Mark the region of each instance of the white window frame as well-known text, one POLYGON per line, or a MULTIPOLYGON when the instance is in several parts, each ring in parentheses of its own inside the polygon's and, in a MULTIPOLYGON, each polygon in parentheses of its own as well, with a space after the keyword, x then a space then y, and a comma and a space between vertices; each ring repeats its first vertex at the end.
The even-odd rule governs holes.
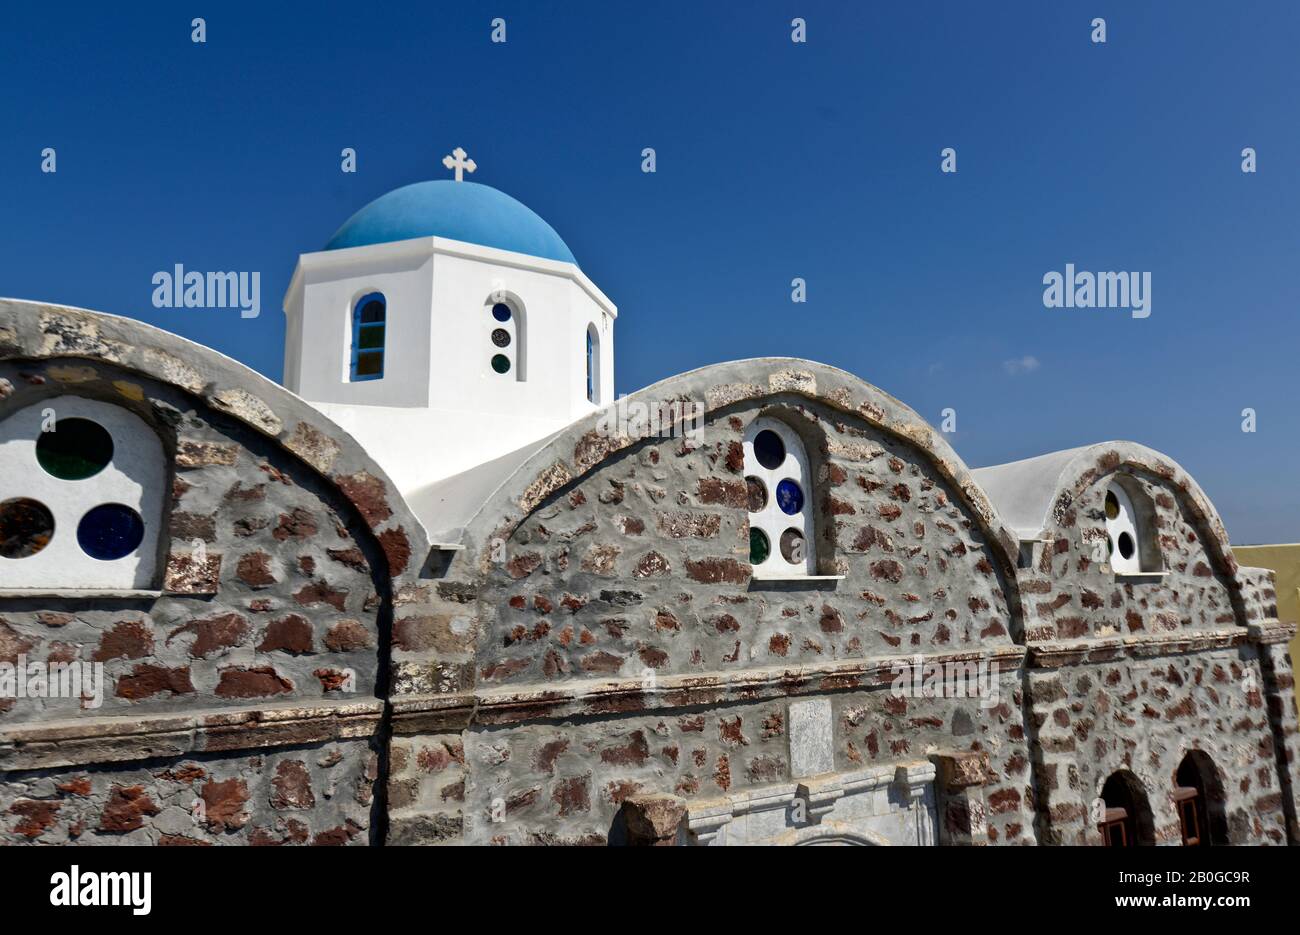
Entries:
POLYGON ((0 421, 0 500, 28 497, 45 505, 54 517, 54 533, 49 543, 34 555, 16 559, 0 558, 0 591, 120 591, 156 588, 165 494, 169 493, 167 461, 160 438, 142 419, 124 407, 71 395, 52 397, 25 407, 0 421), (58 419, 83 418, 99 423, 113 437, 112 459, 97 475, 80 480, 62 480, 42 469, 35 453, 47 409, 58 419), (77 540, 77 525, 88 510, 105 503, 120 503, 137 511, 144 522, 144 537, 135 551, 119 559, 104 562, 83 552, 77 540))
POLYGON ((812 473, 802 440, 784 421, 770 417, 759 417, 751 422, 744 434, 744 473, 746 478, 753 476, 765 485, 767 497, 763 510, 749 513, 750 529, 761 529, 768 537, 770 549, 767 559, 758 565, 752 566, 754 578, 812 577, 816 568, 813 505, 812 473), (784 461, 777 468, 769 469, 760 464, 754 452, 754 440, 764 430, 771 430, 782 440, 786 455, 784 461), (782 511, 776 501, 776 486, 783 478, 796 481, 803 493, 803 504, 799 514, 789 515, 782 511), (804 560, 802 564, 791 564, 781 553, 780 536, 790 528, 800 530, 804 540, 804 560))
POLYGON ((490 351, 487 370, 492 377, 521 382, 526 381, 527 353, 526 341, 527 337, 526 313, 522 301, 512 293, 501 290, 489 295, 485 304, 485 342, 490 351), (511 363, 510 371, 499 375, 491 366, 491 357, 502 353, 511 363), (506 331, 512 337, 506 348, 498 348, 491 340, 491 333, 498 328, 506 331), (507 322, 498 322, 493 314, 493 307, 500 303, 511 310, 511 319, 507 322))
POLYGON ((1107 487, 1106 497, 1115 496, 1118 506, 1118 515, 1113 519, 1107 514, 1105 518, 1106 533, 1109 541, 1108 545, 1110 566, 1117 575, 1135 575, 1144 573, 1142 561, 1143 555, 1143 540, 1140 527, 1140 520, 1132 498, 1122 484, 1114 482, 1107 487), (1133 544, 1133 554, 1126 559, 1120 550, 1120 535, 1128 534, 1133 544))
POLYGON ((583 371, 584 375, 583 398, 591 404, 598 407, 605 404, 602 389, 603 368, 602 361, 602 336, 599 328, 595 322, 589 322, 583 332, 583 371), (589 358, 585 350, 588 338, 591 344, 591 352, 589 358), (587 395, 586 388, 589 378, 592 393, 587 395))

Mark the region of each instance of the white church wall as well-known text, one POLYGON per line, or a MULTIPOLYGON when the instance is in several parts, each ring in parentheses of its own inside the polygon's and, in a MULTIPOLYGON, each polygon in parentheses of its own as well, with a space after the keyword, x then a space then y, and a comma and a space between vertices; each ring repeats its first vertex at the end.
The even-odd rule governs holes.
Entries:
POLYGON ((419 240, 306 255, 290 288, 285 307, 290 322, 286 335, 285 382, 288 388, 311 401, 382 406, 422 407, 430 403, 432 358, 429 350, 433 323, 431 288, 433 257, 419 240), (386 305, 384 379, 357 381, 350 380, 354 304, 363 296, 375 292, 383 294, 386 305))
MULTIPOLYGON (((439 238, 421 239, 303 255, 284 302, 288 320, 284 383, 350 432, 383 465, 405 496, 541 439, 598 408, 587 396, 586 339, 589 326, 597 330, 599 403, 613 400, 613 323, 618 310, 575 265, 439 238), (383 379, 349 382, 353 304, 370 291, 385 295, 387 320, 383 379), (509 320, 500 322, 492 313, 497 302, 510 307, 509 320), (500 373, 492 359, 500 355, 508 363, 500 373)), ((429 528, 434 518, 421 516, 429 528)))

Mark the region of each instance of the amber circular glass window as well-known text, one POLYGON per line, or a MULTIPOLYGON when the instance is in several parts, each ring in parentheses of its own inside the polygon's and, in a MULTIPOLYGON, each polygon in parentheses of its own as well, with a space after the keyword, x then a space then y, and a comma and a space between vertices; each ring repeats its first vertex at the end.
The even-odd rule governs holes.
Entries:
POLYGON ((1108 491, 1105 500, 1105 512, 1108 519, 1116 519, 1119 515, 1119 503, 1118 499, 1113 491, 1108 491))
POLYGON ((501 328, 492 330, 491 337, 492 342, 498 347, 504 348, 511 343, 511 337, 508 331, 501 328))
POLYGON ((748 475, 745 479, 747 490, 747 499, 748 511, 752 513, 760 512, 766 506, 768 497, 766 487, 759 478, 748 475))
POLYGON ((37 554, 50 542, 54 531, 54 519, 49 509, 43 503, 27 498, 15 498, 0 502, 0 557, 8 559, 21 559, 37 554))
POLYGON ((50 475, 65 480, 82 480, 98 474, 111 460, 113 453, 113 441, 109 433, 97 423, 84 418, 67 418, 57 420, 53 430, 41 433, 36 446, 37 461, 50 475))
POLYGON ((804 563, 806 557, 804 537, 800 531, 790 528, 783 533, 780 539, 780 548, 782 556, 788 563, 796 565, 804 563))

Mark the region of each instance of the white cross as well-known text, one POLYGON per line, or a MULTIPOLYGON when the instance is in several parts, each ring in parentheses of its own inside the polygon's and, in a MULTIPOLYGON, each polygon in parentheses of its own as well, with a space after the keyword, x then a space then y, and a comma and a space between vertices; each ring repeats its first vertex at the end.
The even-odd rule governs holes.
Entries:
POLYGON ((453 150, 452 155, 445 156, 442 161, 446 168, 454 170, 456 183, 463 181, 464 170, 473 173, 476 169, 476 163, 471 159, 467 159, 467 154, 463 148, 458 147, 453 150))

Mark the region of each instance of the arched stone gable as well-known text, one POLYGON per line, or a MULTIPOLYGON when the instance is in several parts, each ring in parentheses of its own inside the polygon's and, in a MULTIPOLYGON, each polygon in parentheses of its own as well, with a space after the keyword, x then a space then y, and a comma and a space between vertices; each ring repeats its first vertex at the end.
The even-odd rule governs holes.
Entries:
POLYGON ((102 704, 95 708, 74 697, 0 699, 0 839, 7 843, 366 843, 382 841, 386 819, 375 794, 388 681, 388 642, 394 597, 418 607, 418 570, 429 550, 423 532, 376 464, 346 435, 296 397, 219 354, 130 320, 85 311, 6 300, 0 303, 0 417, 33 405, 59 408, 59 399, 74 395, 130 411, 159 436, 167 460, 169 488, 163 518, 165 573, 154 590, 78 593, 78 589, 0 594, 0 661, 13 665, 21 656, 45 664, 73 662, 102 666, 102 704))
POLYGON ((700 803, 799 778, 804 769, 785 730, 794 698, 830 693, 820 769, 888 768, 911 757, 987 743, 995 761, 961 815, 933 797, 946 839, 975 824, 980 840, 1032 841, 1032 794, 1020 697, 1013 539, 951 448, 910 410, 848 374, 804 361, 764 360, 722 364, 663 382, 626 400, 669 409, 698 400, 706 409, 698 446, 682 438, 610 433, 596 415, 562 432, 500 485, 466 527, 462 545, 436 588, 442 604, 430 615, 398 613, 394 631, 394 827, 400 840, 532 843, 601 841, 626 794, 678 794, 700 803), (786 581, 752 582, 748 564, 746 496, 740 447, 745 427, 757 418, 780 418, 800 434, 812 465, 818 527, 816 576, 786 581), (897 661, 918 653, 952 662, 995 663, 997 700, 892 696, 897 661))
POLYGON ((306 402, 243 365, 212 350, 133 319, 87 310, 12 299, 0 299, 0 359, 84 358, 114 364, 183 390, 280 444, 337 487, 361 513, 389 556, 391 577, 402 587, 414 581, 429 552, 426 535, 384 472, 353 439, 306 402))
POLYGON ((1225 772, 1226 810, 1235 843, 1284 843, 1293 832, 1295 807, 1288 761, 1296 744, 1290 666, 1275 652, 1289 629, 1278 622, 1269 576, 1236 566, 1218 512, 1189 474, 1167 456, 1131 442, 1109 442, 973 472, 1005 516, 1013 517, 1022 538, 1034 540, 1019 573, 1028 650, 1027 697, 1033 711, 1035 771, 1039 789, 1039 838, 1045 843, 1098 843, 1092 787, 1117 768, 1131 770, 1147 787, 1157 843, 1178 843, 1179 827, 1167 779, 1190 744, 1202 749, 1225 772), (1143 523, 1159 560, 1139 574, 1116 574, 1106 556, 1106 493, 1118 481, 1146 508, 1143 523))

